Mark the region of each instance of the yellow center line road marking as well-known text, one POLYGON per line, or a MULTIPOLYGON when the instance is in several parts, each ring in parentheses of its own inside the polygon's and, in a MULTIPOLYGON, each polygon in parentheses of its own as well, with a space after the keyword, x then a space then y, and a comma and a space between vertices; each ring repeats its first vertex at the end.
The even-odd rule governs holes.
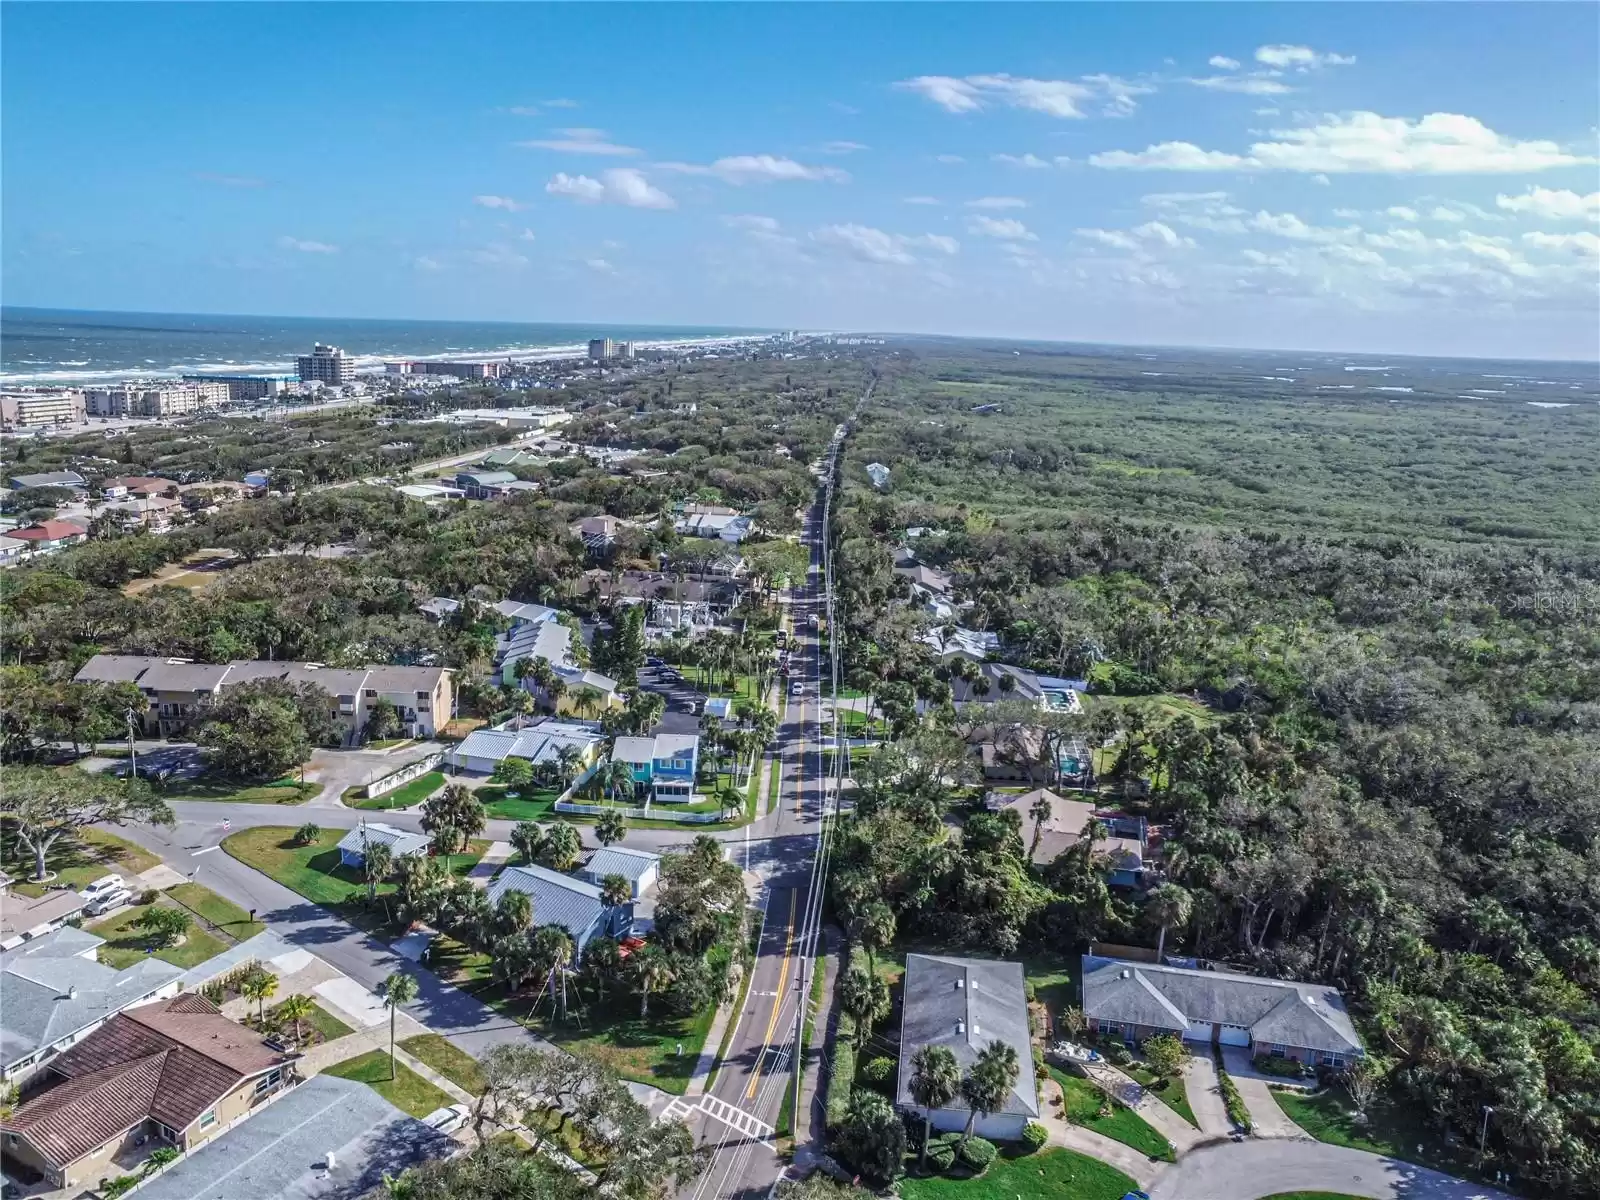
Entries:
POLYGON ((784 952, 780 966, 780 973, 768 1026, 763 1041, 746 1093, 746 1100, 754 1098, 767 1051, 771 1044, 785 992, 785 985, 792 948, 794 927, 798 896, 798 887, 791 890, 791 902, 787 928, 785 933, 784 952))

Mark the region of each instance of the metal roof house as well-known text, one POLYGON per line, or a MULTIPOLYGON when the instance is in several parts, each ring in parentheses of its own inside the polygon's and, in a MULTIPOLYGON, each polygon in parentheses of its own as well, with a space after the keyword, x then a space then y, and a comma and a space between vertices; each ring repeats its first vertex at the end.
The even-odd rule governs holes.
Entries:
POLYGON ((364 866, 365 847, 372 844, 388 845, 395 859, 426 853, 430 841, 426 834, 405 830, 380 822, 363 822, 348 832, 337 845, 342 865, 357 868, 364 866))
POLYGON ((661 858, 659 854, 618 846, 608 846, 597 850, 578 873, 578 877, 597 886, 601 886, 608 875, 619 875, 628 880, 632 888, 632 895, 636 900, 657 883, 661 858))
POLYGON ((571 746, 577 753, 580 764, 586 767, 592 764, 604 739, 597 723, 547 719, 522 729, 474 730, 446 756, 456 770, 479 774, 492 773, 500 762, 508 758, 521 758, 535 765, 560 762, 563 747, 571 746))
POLYGON ((699 735, 658 733, 652 737, 619 737, 614 740, 611 760, 628 763, 633 767, 636 791, 649 793, 655 802, 687 803, 692 801, 698 754, 699 735))
MULTIPOLYGON (((904 980, 899 1069, 896 1102, 899 1107, 922 1114, 910 1093, 913 1055, 924 1045, 947 1046, 964 1074, 992 1041, 999 1040, 1015 1049, 1020 1070, 1014 1087, 999 1110, 977 1119, 974 1132, 992 1140, 1020 1140, 1024 1126, 1039 1114, 1023 968, 1018 962, 907 954, 904 980)), ((950 1107, 931 1111, 933 1127, 940 1130, 964 1130, 971 1112, 959 1096, 950 1107)))
POLYGON ((1227 972, 1174 967, 1085 955, 1083 959, 1083 1012, 1093 1029, 1135 1041, 1159 1033, 1176 1033, 1186 1041, 1252 1048, 1254 1054, 1291 1058, 1307 1064, 1340 1067, 1365 1053, 1338 990, 1325 985, 1256 977, 1227 972))
POLYGON ((152 956, 120 971, 96 962, 96 951, 105 939, 68 925, 32 939, 0 955, 0 1078, 20 1080, 121 1010, 132 1005, 177 994, 184 970, 152 956))
POLYGON ((460 1147, 451 1137, 400 1111, 367 1085, 323 1073, 311 1077, 139 1187, 140 1200, 339 1200, 382 1193, 385 1175, 398 1176, 407 1168, 452 1153, 460 1147))
POLYGON ((587 944, 595 937, 624 937, 632 926, 632 904, 606 906, 601 898, 601 888, 595 884, 540 866, 516 866, 505 869, 489 886, 487 894, 491 903, 498 905, 501 896, 510 890, 525 893, 532 903, 534 922, 538 925, 554 924, 564 928, 573 939, 575 960, 581 957, 587 944))

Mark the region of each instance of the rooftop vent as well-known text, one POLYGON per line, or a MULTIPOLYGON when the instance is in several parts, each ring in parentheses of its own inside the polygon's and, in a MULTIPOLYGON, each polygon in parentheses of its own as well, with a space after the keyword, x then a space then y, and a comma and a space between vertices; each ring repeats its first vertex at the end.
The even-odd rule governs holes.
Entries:
POLYGON ((956 1033, 960 1035, 965 1035, 966 1031, 966 1025, 964 1021, 956 1021, 956 1033))
POLYGON ((76 985, 69 986, 67 998, 72 1001, 76 1001, 78 996, 78 989, 76 985))
POLYGON ((963 990, 965 985, 964 979, 957 978, 954 983, 955 990, 963 990))

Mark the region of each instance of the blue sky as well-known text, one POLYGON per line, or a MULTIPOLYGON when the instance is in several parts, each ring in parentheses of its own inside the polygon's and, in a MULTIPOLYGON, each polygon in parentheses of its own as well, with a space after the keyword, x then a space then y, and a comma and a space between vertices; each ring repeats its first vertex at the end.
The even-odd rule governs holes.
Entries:
POLYGON ((320 315, 730 324, 970 333, 1078 340, 1600 358, 1600 51, 1593 5, 554 5, 5 5, 3 34, 3 273, 7 303, 70 307, 320 315))

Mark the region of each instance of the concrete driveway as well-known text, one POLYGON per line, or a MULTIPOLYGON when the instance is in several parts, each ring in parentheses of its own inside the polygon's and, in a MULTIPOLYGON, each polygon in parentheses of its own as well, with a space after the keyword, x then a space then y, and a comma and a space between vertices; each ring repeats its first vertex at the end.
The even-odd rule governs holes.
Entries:
POLYGON ((1234 1131, 1220 1092, 1219 1082, 1213 1059, 1208 1052, 1191 1054, 1184 1073, 1184 1084, 1188 1101, 1203 1134, 1214 1136, 1227 1136, 1234 1131))
POLYGON ((1284 1192, 1322 1191, 1381 1200, 1513 1200, 1503 1192, 1481 1185, 1468 1183, 1422 1167, 1352 1149, 1306 1140, 1248 1139, 1240 1143, 1224 1143, 1193 1150, 1174 1165, 1166 1167, 1148 1189, 1151 1200, 1254 1200, 1284 1192))

